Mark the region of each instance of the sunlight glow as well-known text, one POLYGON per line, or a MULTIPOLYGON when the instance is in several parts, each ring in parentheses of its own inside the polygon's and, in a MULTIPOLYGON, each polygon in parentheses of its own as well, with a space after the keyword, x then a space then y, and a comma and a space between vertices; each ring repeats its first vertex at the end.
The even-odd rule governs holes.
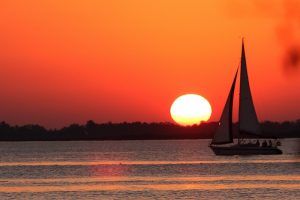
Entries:
POLYGON ((170 111, 172 119, 177 123, 184 126, 199 124, 203 121, 206 121, 210 118, 212 111, 211 107, 209 103, 206 99, 199 95, 195 94, 187 94, 179 97, 174 101, 171 107, 170 111))

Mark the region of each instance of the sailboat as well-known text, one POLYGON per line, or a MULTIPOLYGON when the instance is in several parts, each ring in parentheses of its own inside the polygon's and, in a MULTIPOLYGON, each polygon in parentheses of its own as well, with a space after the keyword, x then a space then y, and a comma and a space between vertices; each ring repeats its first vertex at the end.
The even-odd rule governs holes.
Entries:
POLYGON ((215 133, 211 142, 209 146, 213 151, 217 155, 260 155, 282 154, 281 150, 277 148, 276 144, 269 140, 269 145, 265 139, 261 145, 259 139, 264 138, 262 134, 261 128, 259 123, 252 98, 249 82, 247 70, 245 51, 244 44, 244 40, 242 40, 242 50, 240 68, 240 84, 239 107, 239 114, 238 139, 238 143, 234 143, 233 134, 232 112, 233 106, 234 92, 238 71, 235 74, 233 82, 230 89, 228 97, 215 133), (245 141, 242 137, 248 136, 246 135, 258 138, 255 143, 249 143, 245 141))

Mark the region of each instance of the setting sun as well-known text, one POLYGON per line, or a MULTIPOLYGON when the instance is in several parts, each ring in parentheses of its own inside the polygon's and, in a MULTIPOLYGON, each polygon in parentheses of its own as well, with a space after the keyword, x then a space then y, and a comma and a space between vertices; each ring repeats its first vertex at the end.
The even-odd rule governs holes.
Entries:
POLYGON ((203 121, 207 121, 210 117, 212 112, 210 104, 206 99, 199 95, 195 94, 186 94, 177 98, 173 103, 170 110, 171 116, 174 121, 179 124, 185 126, 197 124, 199 124, 203 121))

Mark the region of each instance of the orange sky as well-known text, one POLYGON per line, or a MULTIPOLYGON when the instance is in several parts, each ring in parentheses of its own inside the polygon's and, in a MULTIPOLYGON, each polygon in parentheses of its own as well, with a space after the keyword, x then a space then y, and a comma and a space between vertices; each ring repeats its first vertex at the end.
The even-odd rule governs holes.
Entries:
POLYGON ((295 66, 284 68, 283 63, 289 49, 293 47, 299 48, 300 24, 300 0, 276 0, 272 1, 258 0, 209 0, 205 1, 191 0, 184 1, 170 0, 154 0, 148 1, 132 0, 88 1, 16 0, 14 1, 1 1, 0 6, 0 119, 13 124, 39 123, 48 127, 60 127, 73 122, 83 123, 92 118, 95 122, 152 121, 172 121, 169 110, 174 98, 186 93, 197 93, 208 99, 212 105, 213 113, 210 121, 218 120, 227 97, 232 80, 240 59, 241 43, 241 36, 245 37, 246 54, 252 92, 259 120, 294 120, 300 118, 300 63, 296 62, 295 66))

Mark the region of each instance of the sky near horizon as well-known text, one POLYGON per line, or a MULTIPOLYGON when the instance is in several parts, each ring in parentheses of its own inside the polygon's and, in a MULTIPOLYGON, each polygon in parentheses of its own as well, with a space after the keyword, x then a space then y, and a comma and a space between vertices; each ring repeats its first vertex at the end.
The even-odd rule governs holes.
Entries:
MULTIPOLYGON (((105 122, 141 121, 150 122, 172 122, 170 115, 170 107, 175 98, 185 93, 196 93, 206 98, 212 106, 212 115, 210 121, 218 121, 224 105, 236 70, 239 64, 241 52, 241 38, 245 37, 245 44, 249 78, 256 110, 260 121, 270 120, 274 121, 295 120, 300 118, 300 0, 209 0, 205 1, 191 0, 183 1, 175 0, 149 1, 129 0, 125 1, 119 0, 103 1, 99 0, 75 1, 32 0, 16 1, 1 1, 0 6, 0 120, 13 124, 37 123, 49 127, 60 127, 73 123, 84 123, 90 119, 100 123, 105 122)), ((237 114, 237 101, 235 101, 235 121, 237 114)))

